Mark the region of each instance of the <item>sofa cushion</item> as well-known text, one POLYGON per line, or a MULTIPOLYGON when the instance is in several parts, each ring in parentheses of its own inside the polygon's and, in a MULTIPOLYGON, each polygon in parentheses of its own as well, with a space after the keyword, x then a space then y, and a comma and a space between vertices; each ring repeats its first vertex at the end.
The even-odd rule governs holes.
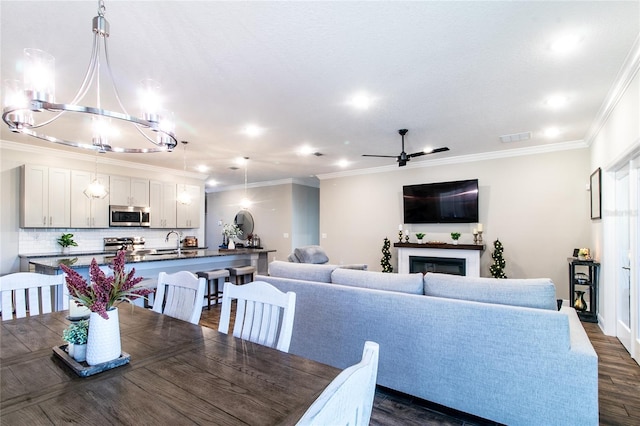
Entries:
POLYGON ((373 289, 415 294, 423 294, 423 279, 421 273, 407 274, 399 274, 387 273, 340 268, 336 268, 331 274, 331 282, 336 284, 373 289))
POLYGON ((364 271, 368 270, 368 264, 343 264, 336 266, 339 268, 347 269, 360 270, 364 270, 364 271))
POLYGON ((504 279, 469 277, 455 275, 435 273, 427 273, 424 277, 424 295, 482 302, 544 309, 557 310, 556 292, 554 283, 549 278, 531 279, 504 279))
POLYGON ((270 276, 295 279, 307 281, 316 281, 330 283, 331 281, 331 272, 337 267, 336 265, 322 264, 299 263, 295 263, 280 261, 274 261, 269 264, 268 271, 270 276))
POLYGON ((322 247, 315 245, 311 245, 309 246, 299 247, 294 250, 294 254, 301 264, 302 263, 323 264, 328 262, 329 259, 322 247))

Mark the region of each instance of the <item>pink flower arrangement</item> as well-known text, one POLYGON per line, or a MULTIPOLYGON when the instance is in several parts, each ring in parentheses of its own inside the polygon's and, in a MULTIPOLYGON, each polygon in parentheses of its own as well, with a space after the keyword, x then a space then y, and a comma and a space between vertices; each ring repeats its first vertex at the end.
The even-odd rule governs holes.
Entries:
POLYGON ((143 280, 142 276, 134 279, 135 267, 127 274, 125 270, 125 251, 121 250, 117 253, 110 267, 113 271, 113 275, 107 277, 99 267, 94 257, 89 269, 91 285, 87 284, 86 280, 74 270, 61 263, 60 267, 66 274, 67 287, 71 296, 79 306, 84 305, 93 312, 97 313, 103 318, 108 319, 107 311, 113 308, 115 302, 131 301, 139 297, 145 297, 155 290, 142 287, 134 287, 143 280))

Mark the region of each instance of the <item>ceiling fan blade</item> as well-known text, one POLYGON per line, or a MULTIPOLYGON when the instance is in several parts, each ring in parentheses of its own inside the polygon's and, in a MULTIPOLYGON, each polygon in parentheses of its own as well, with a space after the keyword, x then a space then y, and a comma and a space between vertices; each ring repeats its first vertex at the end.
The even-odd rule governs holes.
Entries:
POLYGON ((449 148, 447 147, 440 147, 442 148, 437 148, 425 154, 430 154, 442 152, 447 151, 449 151, 449 148))
POLYGON ((412 158, 424 155, 437 153, 440 152, 449 151, 449 148, 447 147, 440 147, 442 148, 437 148, 432 150, 428 152, 424 152, 424 151, 413 153, 408 156, 412 158))
POLYGON ((389 158, 396 158, 399 156, 383 155, 374 155, 364 154, 361 156, 366 157, 372 157, 389 158))

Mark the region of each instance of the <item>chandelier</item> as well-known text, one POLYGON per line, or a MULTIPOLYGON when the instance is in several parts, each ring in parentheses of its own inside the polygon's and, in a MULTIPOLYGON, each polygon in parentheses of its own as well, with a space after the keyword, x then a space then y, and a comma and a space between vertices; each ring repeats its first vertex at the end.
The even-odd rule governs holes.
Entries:
MULTIPOLYGON (((102 152, 142 153, 172 151, 176 147, 175 126, 171 113, 161 107, 159 93, 159 84, 152 80, 144 80, 141 84, 141 118, 130 115, 124 107, 117 89, 109 61, 107 42, 109 35, 109 22, 104 18, 105 10, 104 2, 100 0, 98 4, 98 15, 93 18, 93 47, 88 67, 81 86, 70 103, 56 103, 55 96, 54 72, 55 58, 49 54, 37 49, 24 49, 23 79, 5 81, 5 97, 2 118, 12 132, 20 133, 43 140, 74 147, 89 149, 102 152), (46 127, 65 115, 77 117, 91 117, 91 142, 72 141, 44 133, 54 127, 46 127), (133 147, 111 146, 111 140, 116 123, 120 124, 125 123, 136 130, 144 144, 133 147), (100 71, 104 63, 116 99, 121 111, 114 111, 103 108, 101 104, 100 71), (83 106, 79 104, 95 84, 96 106, 83 106)), ((74 128, 82 125, 76 122, 67 126, 74 128)))

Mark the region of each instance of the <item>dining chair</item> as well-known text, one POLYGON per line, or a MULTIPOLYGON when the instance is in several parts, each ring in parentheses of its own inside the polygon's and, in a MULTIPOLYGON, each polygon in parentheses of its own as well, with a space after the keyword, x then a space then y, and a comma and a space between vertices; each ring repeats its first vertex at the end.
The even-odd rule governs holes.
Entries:
MULTIPOLYGON (((0 277, 1 308, 3 321, 18 318, 49 313, 59 310, 57 296, 62 294, 62 290, 66 287, 65 280, 65 274, 51 275, 29 272, 17 272, 0 277)), ((61 297, 59 304, 61 310, 68 309, 69 301, 68 297, 61 297)))
POLYGON ((163 272, 159 273, 153 307, 153 311, 189 322, 198 325, 202 311, 204 294, 206 282, 205 278, 199 278, 194 274, 188 271, 181 271, 171 274, 163 272))
POLYGON ((336 424, 354 426, 364 426, 369 425, 375 393, 378 366, 379 346, 376 342, 366 341, 364 347, 362 359, 359 363, 349 367, 341 372, 325 389, 304 414, 297 424, 300 426, 336 424))
POLYGON ((288 352, 291 340, 295 313, 296 294, 292 292, 283 293, 271 284, 261 281, 256 281, 241 285, 235 285, 229 282, 225 283, 222 299, 222 309, 218 331, 227 334, 229 330, 232 300, 237 300, 235 321, 233 329, 233 336, 239 338, 263 345, 275 348, 283 352, 288 352))

